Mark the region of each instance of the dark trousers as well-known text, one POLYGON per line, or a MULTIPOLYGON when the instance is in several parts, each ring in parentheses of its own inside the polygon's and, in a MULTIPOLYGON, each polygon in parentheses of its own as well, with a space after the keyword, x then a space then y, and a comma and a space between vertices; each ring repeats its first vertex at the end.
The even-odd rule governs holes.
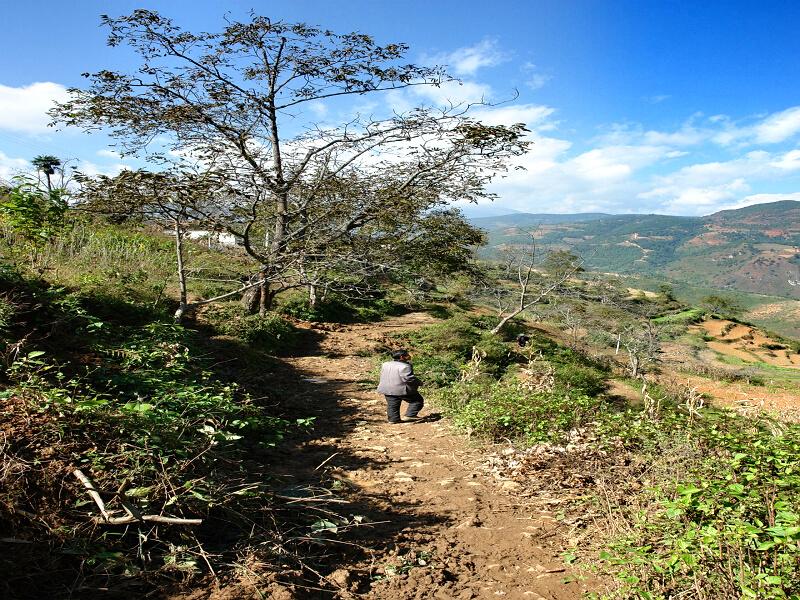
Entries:
POLYGON ((408 404, 405 415, 407 417, 415 417, 422 408, 424 404, 424 399, 417 390, 404 396, 394 396, 386 395, 387 407, 387 416, 389 422, 401 422, 400 411, 402 401, 406 401, 408 404))

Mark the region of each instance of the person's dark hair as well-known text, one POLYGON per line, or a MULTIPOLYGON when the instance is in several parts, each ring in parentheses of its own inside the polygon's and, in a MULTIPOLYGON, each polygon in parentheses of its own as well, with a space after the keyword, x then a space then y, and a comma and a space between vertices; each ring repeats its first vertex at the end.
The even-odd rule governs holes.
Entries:
POLYGON ((399 349, 392 352, 391 353, 391 357, 396 360, 398 360, 409 354, 408 350, 403 349, 399 349))

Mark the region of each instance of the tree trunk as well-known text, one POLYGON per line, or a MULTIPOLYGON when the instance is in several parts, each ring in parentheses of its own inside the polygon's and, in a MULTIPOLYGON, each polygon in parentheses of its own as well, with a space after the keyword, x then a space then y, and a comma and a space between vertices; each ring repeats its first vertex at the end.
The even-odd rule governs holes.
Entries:
POLYGON ((259 309, 261 302, 261 285, 255 285, 247 289, 242 296, 241 303, 247 314, 255 314, 259 309))
POLYGON ((634 353, 629 351, 629 358, 631 373, 632 378, 638 378, 639 374, 639 366, 640 364, 639 357, 634 354, 634 353))
POLYGON ((318 302, 317 287, 315 284, 308 284, 308 291, 309 307, 313 309, 317 306, 318 302))
POLYGON ((264 317, 271 304, 269 297, 269 285, 267 281, 266 274, 262 271, 260 275, 261 282, 258 287, 259 291, 259 316, 264 317))
POLYGON ((498 325, 493 328, 490 332, 491 334, 495 335, 499 333, 506 323, 521 313, 525 309, 516 309, 509 314, 508 316, 502 317, 498 325))
POLYGON ((176 244, 176 262, 179 287, 179 306, 174 315, 175 321, 180 322, 188 309, 188 299, 185 268, 184 263, 183 231, 181 226, 180 219, 176 218, 174 223, 174 227, 176 244))

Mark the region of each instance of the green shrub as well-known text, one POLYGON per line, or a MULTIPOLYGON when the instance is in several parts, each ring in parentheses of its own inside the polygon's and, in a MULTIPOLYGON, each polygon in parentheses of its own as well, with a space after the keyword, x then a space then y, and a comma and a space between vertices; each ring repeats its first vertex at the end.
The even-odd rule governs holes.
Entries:
POLYGON ((705 314, 704 310, 697 308, 691 308, 678 312, 658 317, 653 319, 653 322, 658 324, 665 325, 669 324, 674 325, 688 325, 700 322, 705 314))
POLYGON ((460 314, 447 320, 399 335, 397 345, 409 345, 414 352, 415 371, 427 385, 440 386, 446 385, 456 380, 473 355, 473 348, 477 349, 483 356, 480 365, 480 371, 495 377, 501 376, 512 362, 519 358, 510 347, 484 329, 474 326, 481 321, 465 314, 460 314))
POLYGON ((574 364, 565 364, 555 368, 555 375, 556 381, 559 386, 574 390, 589 396, 595 396, 600 394, 605 391, 607 387, 605 374, 597 369, 593 367, 574 364))
POLYGON ((464 362, 459 355, 451 353, 446 354, 414 356, 414 369, 416 374, 425 384, 425 388, 446 386, 459 378, 461 371, 461 366, 464 362))
POLYGON ((686 596, 701 588, 708 598, 796 598, 800 593, 800 517, 796 508, 800 503, 800 474, 795 466, 800 449, 800 427, 792 424, 776 435, 772 426, 724 413, 709 413, 704 421, 687 428, 685 417, 679 432, 671 427, 682 418, 674 412, 669 424, 651 424, 651 436, 675 439, 688 435, 698 446, 697 457, 688 469, 673 464, 673 472, 681 474, 678 481, 659 481, 643 498, 649 500, 649 508, 630 514, 632 526, 625 535, 619 536, 601 556, 617 573, 624 585, 621 595, 625 597, 656 598, 686 596))
POLYGON ((5 330, 9 328, 12 322, 13 317, 16 311, 15 305, 8 299, 0 296, 0 335, 5 330))
MULTIPOLYGON (((500 331, 501 338, 507 341, 515 339, 519 334, 527 332, 527 328, 522 322, 512 319, 506 323, 500 331)), ((491 315, 482 315, 480 316, 471 318, 473 324, 476 328, 488 331, 492 330, 499 322, 501 318, 491 315)))
POLYGON ((425 312, 426 311, 435 318, 440 319, 448 319, 454 316, 455 313, 462 311, 458 307, 452 306, 446 306, 442 304, 430 304, 424 307, 425 312))
POLYGON ((246 314, 242 306, 237 303, 211 305, 205 314, 209 322, 221 333, 235 337, 248 344, 273 353, 282 353, 290 351, 295 347, 299 337, 299 332, 294 326, 279 315, 272 313, 263 316, 246 314))
POLYGON ((498 381, 481 379, 469 382, 459 382, 447 388, 438 390, 431 396, 435 403, 446 411, 456 425, 465 429, 476 435, 490 439, 517 438, 527 443, 562 440, 567 432, 594 418, 603 401, 597 397, 591 397, 576 390, 535 393, 527 389, 512 377, 498 381))
POLYGON ((319 301, 316 306, 312 308, 307 297, 303 295, 296 294, 282 301, 277 310, 281 313, 305 321, 341 323, 351 323, 380 321, 388 316, 401 314, 404 309, 398 304, 386 298, 368 298, 350 299, 334 294, 330 295, 323 301, 319 301))
POLYGON ((498 378, 504 374, 508 368, 519 356, 512 347, 502 341, 496 336, 489 333, 484 333, 474 345, 475 349, 479 351, 483 357, 481 363, 481 371, 494 377, 498 378))

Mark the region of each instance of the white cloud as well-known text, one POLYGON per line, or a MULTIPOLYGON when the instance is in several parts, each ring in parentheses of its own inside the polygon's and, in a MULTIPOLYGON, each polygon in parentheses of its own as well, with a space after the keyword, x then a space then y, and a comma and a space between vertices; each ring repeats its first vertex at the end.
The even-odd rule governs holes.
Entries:
POLYGON ((524 123, 528 128, 533 128, 547 124, 546 119, 556 111, 550 106, 532 104, 520 104, 498 107, 488 107, 476 109, 471 115, 488 125, 492 125, 524 123))
POLYGON ((11 87, 0 84, 0 129, 4 129, 29 134, 40 134, 46 132, 50 118, 47 114, 48 110, 52 108, 55 101, 63 101, 67 99, 67 91, 65 87, 59 84, 51 82, 38 82, 27 86, 19 87, 11 87))
POLYGON ((658 104, 667 100, 672 97, 670 96, 672 95, 664 94, 657 95, 647 96, 643 98, 646 102, 653 104, 658 104))
POLYGON ((402 93, 396 94, 404 100, 399 105, 403 107, 405 112, 417 106, 421 100, 431 103, 435 106, 444 107, 451 105, 456 106, 484 102, 490 100, 492 93, 491 87, 487 85, 468 81, 464 82, 450 81, 438 86, 419 86, 410 88, 410 95, 402 93))
POLYGON ((795 150, 782 154, 774 154, 761 150, 755 150, 730 160, 693 164, 664 175, 654 176, 636 196, 640 200, 647 202, 658 210, 672 214, 696 215, 705 214, 726 208, 734 208, 762 202, 768 202, 787 198, 783 194, 753 194, 745 196, 754 186, 771 184, 780 179, 792 176, 794 171, 800 170, 800 151, 795 150))
POLYGON ((97 155, 102 157, 115 159, 119 160, 120 156, 117 152, 109 149, 101 149, 96 152, 97 155))
POLYGON ((621 123, 612 124, 595 142, 610 144, 637 143, 656 144, 668 144, 678 146, 694 146, 710 142, 725 147, 735 145, 739 146, 773 144, 784 142, 800 133, 800 106, 796 106, 746 122, 736 122, 726 115, 714 115, 707 118, 701 114, 695 114, 677 129, 672 131, 647 130, 640 124, 621 123))
POLYGON ((745 197, 733 204, 718 207, 717 210, 725 210, 741 208, 757 204, 767 203, 785 200, 789 200, 800 201, 800 192, 793 192, 791 193, 761 193, 749 195, 745 197))
POLYGON ((635 144, 660 145, 668 145, 684 147, 697 145, 706 142, 716 134, 710 126, 697 126, 697 114, 685 121, 678 129, 670 131, 646 130, 641 124, 617 123, 608 126, 603 134, 594 140, 595 143, 610 145, 635 144))
POLYGON ((660 146, 611 146, 594 149, 583 153, 570 161, 570 169, 576 176, 593 181, 621 180, 629 177, 634 171, 653 164, 666 156, 670 149, 660 146))
POLYGON ((753 130, 755 137, 755 141, 759 143, 776 143, 781 142, 791 137, 800 131, 800 106, 796 106, 768 116, 755 126, 753 130))
POLYGON ((536 64, 530 62, 523 65, 522 70, 526 75, 526 79, 525 83, 528 88, 535 91, 543 87, 552 79, 551 75, 542 72, 536 64))
MULTIPOLYGON (((130 169, 128 165, 121 163, 117 163, 110 165, 99 165, 90 161, 85 161, 71 162, 67 164, 67 175, 74 168, 84 174, 90 176, 104 175, 113 176, 125 169, 130 169)), ((0 179, 8 181, 14 176, 25 173, 31 173, 34 171, 32 166, 29 161, 21 158, 13 158, 0 151, 0 179)))
MULTIPOLYGON (((751 189, 743 178, 738 178, 730 182, 714 186, 702 187, 691 187, 681 190, 676 194, 668 194, 671 198, 661 205, 666 211, 672 214, 691 215, 708 214, 717 210, 721 202, 732 199, 751 189)), ((642 196, 647 197, 647 193, 642 196)))
POLYGON ((328 114, 328 109, 325 103, 321 101, 314 101, 307 104, 313 114, 318 118, 325 118, 328 114))
POLYGON ((0 180, 9 181, 12 177, 30 169, 30 164, 27 160, 20 158, 13 158, 0 151, 0 180))
POLYGON ((772 164, 776 167, 783 170, 790 171, 800 169, 800 149, 796 149, 788 152, 782 156, 772 164))
POLYGON ((451 68, 456 75, 463 76, 472 76, 481 68, 495 66, 510 59, 508 54, 500 50, 496 40, 486 39, 473 46, 460 48, 450 53, 430 57, 429 62, 443 64, 451 68))
POLYGON ((104 175, 112 177, 118 174, 125 169, 130 169, 131 167, 122 163, 117 163, 110 165, 101 165, 88 161, 81 161, 76 165, 76 170, 87 176, 94 177, 100 175, 104 175))

